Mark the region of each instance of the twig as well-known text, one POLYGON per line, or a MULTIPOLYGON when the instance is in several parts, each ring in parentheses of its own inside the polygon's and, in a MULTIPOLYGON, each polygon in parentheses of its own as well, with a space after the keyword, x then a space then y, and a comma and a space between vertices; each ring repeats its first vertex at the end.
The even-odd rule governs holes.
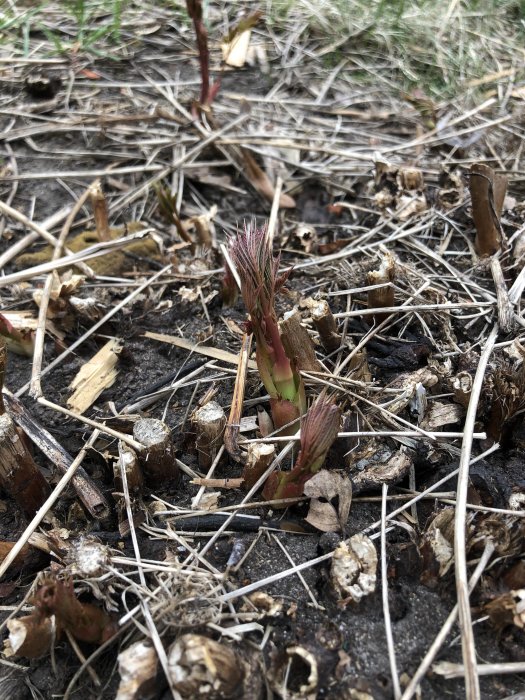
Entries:
POLYGON ((490 265, 496 291, 498 312, 498 323, 503 333, 507 334, 512 331, 514 313, 505 281, 499 258, 493 255, 490 262, 490 265))
MULTIPOLYGON (((37 327, 35 335, 32 369, 30 384, 30 395, 36 398, 42 395, 41 381, 40 381, 43 356, 47 314, 53 280, 53 272, 50 272, 47 277, 40 300, 40 306, 37 327)), ((64 247, 65 241, 76 216, 87 200, 90 194, 90 188, 87 188, 78 200, 67 218, 57 239, 51 259, 52 262, 56 261, 60 256, 64 247)))
POLYGON ((244 333, 242 340, 239 356, 238 365, 231 405, 230 413, 224 434, 224 444, 229 455, 237 461, 241 461, 242 455, 238 442, 243 405, 248 363, 251 349, 252 335, 244 333))
MULTIPOLYGON (((25 433, 33 442, 62 473, 66 473, 73 459, 41 424, 37 422, 20 401, 6 390, 4 397, 10 413, 17 424, 23 429, 25 433)), ((109 505, 103 493, 88 474, 82 467, 79 467, 71 482, 82 502, 93 518, 104 519, 109 515, 109 505)))
POLYGON ((465 677, 466 693, 469 700, 480 700, 479 678, 477 674, 475 644, 472 626, 467 579, 466 546, 466 532, 467 496, 469 472, 469 464, 472 446, 472 438, 476 417, 477 409, 487 364, 498 334, 498 325, 495 324, 485 344, 483 351, 480 356, 476 373, 473 381, 470 398, 464 425, 464 434, 460 458, 457 488, 454 533, 455 574, 461 634, 463 660, 466 671, 465 677))
POLYGON ((430 311, 434 312, 446 310, 461 309, 471 309, 475 307, 494 307, 493 302, 448 302, 444 304, 421 304, 410 306, 400 306, 384 307, 377 309, 371 308, 364 308, 360 310, 347 312, 342 312, 334 314, 334 318, 347 318, 356 317, 364 315, 373 315, 378 312, 391 314, 396 313, 403 313, 417 311, 430 311))
POLYGON ((401 690, 398 673, 394 642, 389 609, 388 592, 387 560, 386 551, 386 512, 388 485, 383 483, 382 490, 381 521, 381 572, 383 612, 384 618, 390 667, 395 699, 401 698, 401 690))
MULTIPOLYGON (((140 606, 161 665, 173 697, 174 699, 179 697, 168 669, 168 662, 167 655, 159 635, 147 603, 145 597, 140 596, 140 606)), ((136 533, 126 471, 122 462, 120 461, 122 485, 131 537, 136 560, 136 564, 141 584, 144 589, 147 589, 146 581, 143 568, 141 562, 141 555, 136 533)))
MULTIPOLYGON (((504 663, 486 664, 478 665, 478 674, 485 676, 489 675, 512 674, 521 674, 525 673, 525 662, 502 662, 504 663)), ((447 679, 459 678, 465 676, 465 670, 463 665, 444 661, 434 665, 433 672, 447 679)), ((516 700, 523 695, 521 694, 513 696, 516 700)))

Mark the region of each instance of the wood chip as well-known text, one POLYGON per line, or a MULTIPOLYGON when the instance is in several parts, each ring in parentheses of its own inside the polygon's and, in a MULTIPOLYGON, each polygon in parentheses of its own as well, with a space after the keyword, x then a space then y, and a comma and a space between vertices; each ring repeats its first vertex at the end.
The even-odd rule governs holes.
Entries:
POLYGON ((67 402, 67 406, 77 413, 82 414, 94 403, 103 390, 111 386, 115 381, 117 374, 116 363, 122 347, 120 339, 112 339, 105 344, 87 363, 83 365, 69 386, 74 390, 67 402))

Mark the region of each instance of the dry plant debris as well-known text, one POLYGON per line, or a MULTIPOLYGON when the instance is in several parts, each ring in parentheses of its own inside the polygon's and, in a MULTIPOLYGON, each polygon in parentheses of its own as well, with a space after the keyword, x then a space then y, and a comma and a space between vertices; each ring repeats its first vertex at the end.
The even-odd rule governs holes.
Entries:
POLYGON ((335 2, 249 3, 49 2, 42 4, 11 0, 0 11, 0 383, 0 581, 6 662, 0 666, 0 684, 16 682, 20 700, 32 694, 129 699, 178 697, 263 698, 268 690, 283 698, 441 698, 447 696, 493 700, 522 694, 524 628, 525 406, 523 112, 523 8, 516 0, 438 3, 335 2))

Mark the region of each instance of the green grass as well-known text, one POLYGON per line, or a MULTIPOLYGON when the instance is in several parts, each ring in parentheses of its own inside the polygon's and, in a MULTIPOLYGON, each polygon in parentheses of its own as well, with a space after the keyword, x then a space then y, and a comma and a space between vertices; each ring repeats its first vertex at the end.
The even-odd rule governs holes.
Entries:
MULTIPOLYGON (((208 28, 212 43, 224 33, 224 11, 232 18, 236 13, 235 5, 262 8, 267 26, 286 41, 291 35, 296 45, 290 48, 299 55, 303 45, 309 49, 304 52, 304 62, 319 62, 325 71, 345 63, 343 70, 351 71, 352 82, 362 86, 381 84, 406 93, 415 91, 435 101, 461 95, 478 99, 497 86, 495 81, 471 85, 487 76, 510 69, 516 70, 513 79, 516 83, 525 80, 523 47, 525 43, 525 0, 464 0, 439 2, 435 0, 246 0, 230 1, 224 6, 209 1, 204 4, 211 19, 208 28)), ((96 56, 115 58, 120 52, 114 48, 121 40, 122 14, 127 11, 148 13, 148 3, 135 0, 50 0, 0 0, 0 40, 14 43, 17 51, 28 55, 30 38, 40 31, 51 44, 50 54, 67 54, 78 51, 96 56)), ((185 25, 189 23, 184 0, 157 0, 158 5, 173 12, 173 21, 185 25)))
POLYGON ((59 4, 62 13, 51 22, 48 18, 47 10, 50 6, 57 7, 56 3, 44 0, 32 7, 20 2, 12 0, 6 8, 0 11, 0 42, 10 40, 18 36, 19 47, 24 55, 28 54, 30 33, 42 32, 51 43, 56 54, 69 54, 75 50, 100 56, 108 57, 108 51, 97 48, 102 39, 114 44, 119 42, 122 17, 125 0, 62 0, 59 4))
POLYGON ((360 68, 368 63, 371 71, 380 70, 383 77, 407 91, 417 87, 431 98, 447 98, 469 88, 469 82, 514 66, 517 70, 517 80, 525 78, 523 66, 523 47, 525 43, 525 0, 460 0, 456 5, 430 0, 267 0, 267 15, 274 31, 286 25, 293 27, 308 22, 308 39, 318 41, 319 48, 334 41, 337 45, 331 54, 322 53, 324 67, 336 66, 345 56, 353 68, 360 68), (346 36, 350 38, 343 45, 339 41, 346 36))

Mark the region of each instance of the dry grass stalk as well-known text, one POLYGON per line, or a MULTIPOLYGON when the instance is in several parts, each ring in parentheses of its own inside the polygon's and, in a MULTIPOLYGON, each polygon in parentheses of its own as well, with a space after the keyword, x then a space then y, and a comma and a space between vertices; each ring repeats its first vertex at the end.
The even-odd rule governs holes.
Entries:
POLYGON ((192 422, 197 433, 196 445, 199 461, 199 467, 204 470, 209 468, 213 462, 221 444, 226 424, 226 417, 223 409, 216 401, 210 401, 203 406, 195 411, 192 416, 192 422))
POLYGON ((470 170, 470 191, 472 202, 472 213, 477 233, 475 241, 476 250, 480 256, 490 256, 502 248, 502 232, 500 219, 506 192, 508 178, 504 175, 495 173, 491 167, 482 163, 474 163, 470 170))
POLYGON ((107 200, 102 190, 99 179, 93 183, 89 189, 89 194, 93 211, 96 232, 100 241, 110 241, 109 228, 109 217, 107 200))
MULTIPOLYGON (((384 285, 368 291, 368 309, 374 309, 394 307, 394 290, 393 283, 396 274, 395 261, 393 256, 388 252, 383 258, 379 269, 368 272, 367 277, 369 285, 384 285)), ((382 313, 374 313, 374 320, 377 325, 388 317, 388 314, 382 313)))
POLYGON ((322 344, 327 353, 335 352, 340 347, 341 341, 341 337, 337 329, 337 324, 329 305, 326 300, 320 300, 311 308, 312 321, 319 335, 322 344))
POLYGON ((0 415, 3 415, 5 412, 5 406, 3 396, 3 390, 7 360, 7 351, 5 338, 2 336, 0 336, 0 415))
POLYGON ((495 325, 486 341, 473 382, 464 428, 464 435, 461 450, 457 488, 454 538, 455 572, 462 646, 462 654, 466 672, 465 680, 468 697, 476 700, 480 698, 479 680, 476 670, 477 663, 475 649, 475 643, 472 626, 467 579, 466 548, 466 535, 465 531, 467 495, 469 472, 469 465, 476 414, 486 368, 498 334, 498 326, 495 325))
POLYGON ((126 504, 123 494, 124 486, 123 488, 122 471, 124 471, 130 495, 130 506, 133 516, 133 521, 136 526, 140 525, 145 519, 145 514, 141 499, 143 484, 143 475, 136 452, 131 448, 121 441, 119 441, 119 458, 115 461, 113 469, 114 473, 114 479, 117 514, 119 522, 119 531, 122 537, 129 535, 130 527, 128 520, 126 504))
POLYGON ((381 513, 381 581, 383 612, 384 616, 390 667, 395 699, 398 700, 401 698, 401 692, 392 627, 389 605, 388 594, 387 550, 386 547, 386 528, 387 498, 388 486, 384 483, 382 488, 381 513))
POLYGON ((230 412, 224 433, 224 444, 226 449, 230 456, 238 462, 242 460, 242 453, 239 447, 238 442, 243 405, 247 371, 251 347, 252 335, 245 333, 243 335, 238 361, 238 365, 233 394, 230 412))
POLYGON ((191 480, 190 483, 202 487, 218 489, 239 489, 243 484, 244 480, 242 477, 226 478, 218 478, 196 477, 191 480))
POLYGON ((245 463, 242 474, 244 480, 243 487, 247 490, 251 489, 273 461, 276 453, 275 446, 271 444, 257 443, 252 443, 248 445, 245 463))

